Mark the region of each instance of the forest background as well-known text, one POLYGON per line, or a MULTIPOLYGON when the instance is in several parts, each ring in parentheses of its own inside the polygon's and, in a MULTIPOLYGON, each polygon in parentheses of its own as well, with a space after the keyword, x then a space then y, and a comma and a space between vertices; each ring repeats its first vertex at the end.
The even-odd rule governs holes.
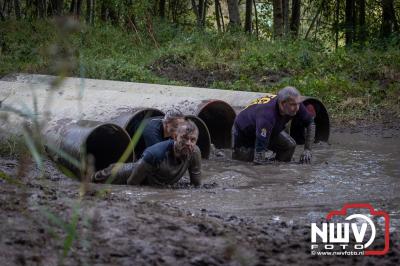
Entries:
POLYGON ((274 92, 287 85, 296 86, 305 95, 318 97, 325 103, 335 121, 354 123, 358 120, 378 121, 388 117, 400 118, 400 32, 399 25, 400 1, 386 0, 172 0, 0 0, 0 77, 17 72, 37 73, 113 80, 206 87, 223 89, 274 92))

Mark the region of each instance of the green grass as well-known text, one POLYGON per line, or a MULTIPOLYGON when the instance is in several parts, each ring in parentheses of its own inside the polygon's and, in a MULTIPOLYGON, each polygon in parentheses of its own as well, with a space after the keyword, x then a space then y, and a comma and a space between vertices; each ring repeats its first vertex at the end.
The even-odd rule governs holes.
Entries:
POLYGON ((5 158, 15 159, 20 157, 20 156, 25 154, 29 154, 29 151, 27 147, 23 138, 18 136, 14 136, 14 135, 10 136, 0 135, 0 157, 5 158))
POLYGON ((166 77, 156 75, 148 66, 165 58, 179 58, 183 60, 186 68, 208 72, 221 70, 234 75, 230 80, 217 80, 208 86, 215 88, 269 92, 275 92, 286 85, 297 86, 304 95, 319 97, 325 103, 332 114, 338 118, 350 118, 377 117, 376 112, 386 110, 399 117, 400 87, 400 49, 394 45, 387 45, 381 48, 375 44, 362 48, 346 49, 340 47, 337 51, 320 43, 300 41, 279 41, 259 40, 241 33, 230 33, 220 34, 208 31, 200 32, 154 22, 156 44, 144 29, 138 33, 107 25, 99 25, 89 28, 82 27, 77 32, 65 34, 49 22, 21 22, 9 21, 0 23, 0 76, 15 72, 24 72, 58 74, 61 66, 65 74, 92 78, 153 83, 186 85, 184 80, 170 80, 166 77), (278 77, 274 82, 266 82, 272 74, 278 77))

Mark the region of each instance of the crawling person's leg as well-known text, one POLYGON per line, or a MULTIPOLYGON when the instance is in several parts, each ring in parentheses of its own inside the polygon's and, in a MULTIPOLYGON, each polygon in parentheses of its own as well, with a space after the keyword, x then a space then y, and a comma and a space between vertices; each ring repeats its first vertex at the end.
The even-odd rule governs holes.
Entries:
POLYGON ((280 161, 286 162, 290 162, 292 158, 296 148, 296 142, 287 132, 283 131, 271 140, 270 149, 276 153, 275 160, 280 161))
POLYGON ((252 162, 254 159, 254 147, 255 143, 254 139, 250 139, 247 137, 242 133, 234 126, 232 133, 233 138, 233 146, 232 159, 237 160, 249 162, 252 162))

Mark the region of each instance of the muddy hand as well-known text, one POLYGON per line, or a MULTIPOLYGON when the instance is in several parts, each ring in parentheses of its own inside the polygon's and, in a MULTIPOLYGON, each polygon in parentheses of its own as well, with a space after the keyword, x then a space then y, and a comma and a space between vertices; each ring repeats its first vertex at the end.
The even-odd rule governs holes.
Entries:
POLYGON ((256 165, 264 165, 271 164, 271 160, 270 162, 266 157, 265 159, 265 153, 264 151, 262 152, 256 152, 254 153, 254 157, 253 164, 256 165))
POLYGON ((311 151, 307 149, 305 149, 300 157, 300 163, 310 164, 311 163, 312 155, 311 151))

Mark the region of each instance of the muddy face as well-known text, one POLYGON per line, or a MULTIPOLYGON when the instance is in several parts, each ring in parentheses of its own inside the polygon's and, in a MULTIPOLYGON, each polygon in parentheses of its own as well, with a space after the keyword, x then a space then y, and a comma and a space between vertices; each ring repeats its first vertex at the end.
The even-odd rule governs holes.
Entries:
POLYGON ((167 134, 169 135, 167 136, 172 136, 174 138, 175 135, 176 137, 176 133, 177 129, 181 123, 182 124, 185 121, 184 118, 177 118, 175 119, 174 119, 168 123, 165 124, 167 134))
POLYGON ((288 100, 280 102, 279 105, 280 110, 283 115, 294 116, 295 116, 299 108, 301 101, 300 96, 292 98, 290 98, 288 100))
POLYGON ((179 130, 176 135, 174 147, 176 155, 179 157, 186 157, 193 153, 197 141, 198 135, 198 133, 196 132, 187 133, 182 130, 179 130))

